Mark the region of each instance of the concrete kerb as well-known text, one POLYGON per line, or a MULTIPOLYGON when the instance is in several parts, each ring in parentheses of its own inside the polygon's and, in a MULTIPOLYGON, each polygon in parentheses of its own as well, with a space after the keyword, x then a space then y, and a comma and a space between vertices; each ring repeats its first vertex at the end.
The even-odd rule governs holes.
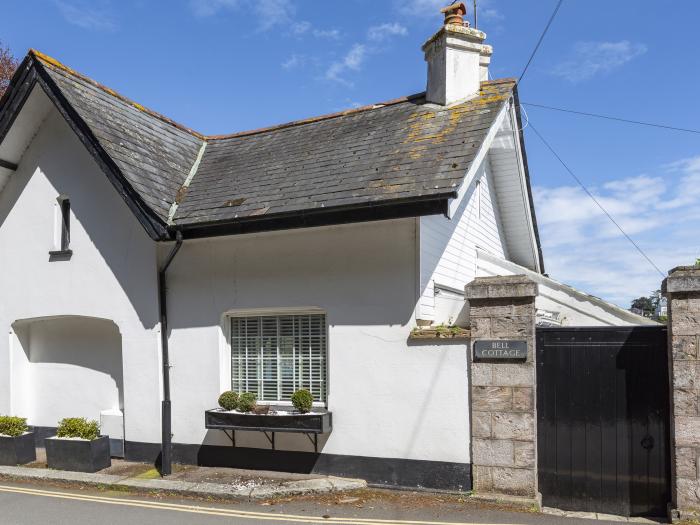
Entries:
POLYGON ((253 487, 234 488, 226 485, 211 483, 196 483, 172 480, 131 478, 104 474, 93 474, 22 467, 0 466, 0 476, 7 478, 21 480, 55 481, 69 483, 77 483, 104 488, 145 490, 151 492, 162 492, 187 496, 242 500, 256 500, 280 497, 349 491, 368 487, 366 481, 362 480, 328 477, 315 479, 285 482, 281 484, 253 487))

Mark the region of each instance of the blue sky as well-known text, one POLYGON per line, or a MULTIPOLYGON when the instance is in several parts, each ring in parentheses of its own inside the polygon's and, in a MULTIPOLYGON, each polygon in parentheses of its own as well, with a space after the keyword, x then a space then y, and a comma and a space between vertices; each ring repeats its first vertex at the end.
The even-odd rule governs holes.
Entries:
MULTIPOLYGON (((420 46, 442 23, 437 10, 446 0, 346 0, 342 3, 316 0, 265 1, 240 0, 23 0, 4 7, 0 25, 0 37, 19 57, 33 46, 149 107, 199 131, 212 135, 249 129, 398 97, 424 90, 426 73, 420 46)), ((700 108, 696 93, 700 78, 696 21, 700 18, 700 1, 679 0, 669 3, 647 0, 567 0, 520 88, 520 100, 696 129, 700 127, 700 108)), ((693 262, 700 254, 700 135, 673 132, 527 108, 527 117, 662 270, 693 262)), ((630 299, 656 289, 661 278, 597 209, 531 131, 524 130, 547 269, 551 276, 627 307, 630 299)), ((494 48, 491 75, 496 78, 519 75, 556 1, 480 0, 480 24, 494 48)))

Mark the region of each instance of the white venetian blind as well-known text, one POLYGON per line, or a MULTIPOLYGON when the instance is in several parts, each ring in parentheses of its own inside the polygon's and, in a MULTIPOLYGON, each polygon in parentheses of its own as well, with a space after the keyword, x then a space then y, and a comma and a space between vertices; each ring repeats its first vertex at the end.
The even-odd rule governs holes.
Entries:
POLYGON ((231 317, 232 390, 239 392, 254 392, 260 401, 288 401, 294 391, 304 388, 311 392, 315 401, 326 402, 326 368, 327 348, 325 315, 321 314, 301 315, 231 317))

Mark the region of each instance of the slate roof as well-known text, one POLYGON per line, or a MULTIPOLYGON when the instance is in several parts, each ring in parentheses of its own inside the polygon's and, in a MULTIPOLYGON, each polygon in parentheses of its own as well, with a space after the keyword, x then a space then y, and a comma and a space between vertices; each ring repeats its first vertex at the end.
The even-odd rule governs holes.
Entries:
POLYGON ((426 103, 423 94, 345 112, 227 136, 205 136, 147 109, 36 51, 28 56, 50 81, 84 122, 131 187, 168 229, 236 222, 254 218, 272 218, 323 210, 359 208, 398 203, 452 198, 501 108, 514 92, 515 80, 483 82, 479 96, 467 102, 447 108, 426 103))
POLYGON ((449 108, 428 107, 422 95, 364 110, 294 125, 210 140, 196 174, 175 216, 175 223, 224 220, 254 214, 267 214, 426 196, 453 196, 503 103, 510 95, 514 84, 510 82, 484 84, 480 98, 449 108))

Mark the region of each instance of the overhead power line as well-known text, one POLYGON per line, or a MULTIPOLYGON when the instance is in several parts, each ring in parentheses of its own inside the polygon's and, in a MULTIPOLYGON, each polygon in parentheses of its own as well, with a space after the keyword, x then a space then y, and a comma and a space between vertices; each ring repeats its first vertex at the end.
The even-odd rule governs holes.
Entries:
POLYGON ((602 211, 624 236, 649 263, 662 277, 666 276, 652 260, 642 249, 625 231, 593 194, 575 174, 564 161, 549 143, 537 130, 530 121, 529 127, 538 137, 575 181, 579 184, 584 191, 602 211))
POLYGON ((542 33, 520 76, 518 80, 519 85, 528 70, 543 41, 563 3, 563 0, 559 0, 542 33))
POLYGON ((551 110, 561 112, 615 121, 631 124, 639 125, 658 128, 689 133, 700 134, 700 130, 698 130, 687 128, 683 128, 667 125, 647 122, 628 119, 595 113, 585 112, 562 108, 555 107, 539 104, 524 102, 519 103, 523 105, 551 110))

